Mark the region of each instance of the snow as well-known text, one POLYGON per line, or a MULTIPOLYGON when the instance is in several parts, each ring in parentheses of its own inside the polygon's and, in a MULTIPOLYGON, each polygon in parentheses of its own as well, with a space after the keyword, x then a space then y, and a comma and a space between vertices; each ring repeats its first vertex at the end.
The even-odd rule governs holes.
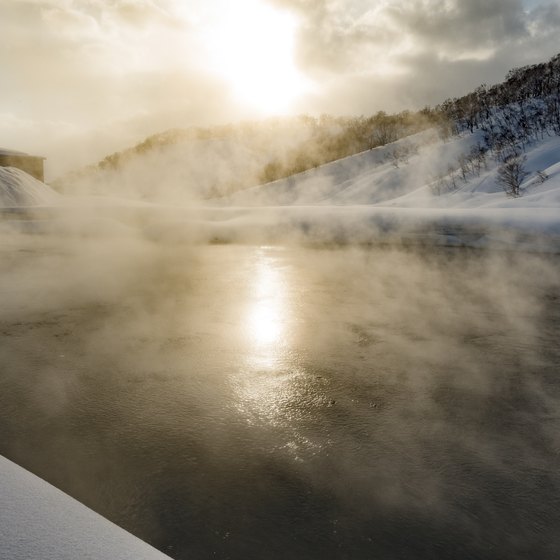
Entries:
POLYGON ((14 167, 0 167, 0 208, 28 206, 35 206, 55 204, 59 196, 55 191, 42 182, 32 177, 25 172, 14 167))
POLYGON ((0 529, 0 558, 12 560, 117 560, 164 560, 169 558, 37 477, 6 459, 0 456, 0 529))
POLYGON ((456 160, 459 155, 468 150, 481 139, 478 135, 459 138, 447 143, 438 139, 434 131, 425 131, 402 140, 327 164, 292 177, 238 192, 227 200, 228 204, 241 206, 318 204, 323 205, 333 205, 380 204, 407 193, 430 182, 434 173, 445 171, 451 161, 456 160), (398 168, 394 166, 390 155, 395 151, 403 149, 419 153, 409 157, 408 163, 400 162, 398 168))
POLYGON ((558 192, 560 185, 557 166, 560 160, 560 137, 553 137, 528 150, 527 169, 531 176, 525 183, 526 190, 523 197, 517 200, 508 199, 496 183, 496 164, 488 157, 489 171, 483 171, 479 177, 470 178, 465 184, 460 178, 457 191, 437 196, 431 193, 430 186, 437 174, 446 173, 450 166, 457 166, 457 158, 482 140, 481 133, 476 133, 454 138, 446 142, 432 138, 426 132, 415 136, 326 165, 299 175, 236 193, 225 202, 230 205, 241 206, 336 205, 351 205, 362 204, 408 208, 434 208, 533 207, 538 204, 544 207, 558 206, 558 192), (418 153, 410 156, 409 161, 399 163, 399 167, 395 167, 390 159, 390 153, 404 144, 414 146, 418 153), (537 186, 534 177, 538 170, 546 172, 550 177, 542 186, 537 186), (532 198, 537 192, 542 196, 532 198))

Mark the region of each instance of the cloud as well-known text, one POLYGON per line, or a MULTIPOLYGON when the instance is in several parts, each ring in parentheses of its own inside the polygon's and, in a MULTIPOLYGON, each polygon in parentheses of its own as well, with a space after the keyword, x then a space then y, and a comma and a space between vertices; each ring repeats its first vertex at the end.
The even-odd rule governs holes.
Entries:
MULTIPOLYGON (((177 3, 166 0, 86 0, 15 0, 3 1, 0 25, 0 63, 4 100, 10 100, 15 110, 27 117, 39 116, 53 119, 68 118, 86 123, 115 118, 132 117, 145 108, 139 77, 149 75, 156 78, 173 72, 193 76, 204 73, 196 58, 187 54, 196 50, 190 23, 177 9, 177 3)), ((201 78, 204 89, 208 84, 201 78)))
POLYGON ((560 3, 550 3, 552 4, 540 5, 533 10, 532 33, 535 34, 545 32, 545 33, 552 32, 557 33, 560 26, 560 3))
POLYGON ((527 32, 527 15, 520 0, 471 0, 467 3, 456 0, 439 1, 429 0, 418 0, 411 2, 393 4, 388 11, 395 24, 395 28, 412 35, 427 49, 440 49, 444 52, 460 53, 491 47, 525 36, 527 32))
POLYGON ((441 101, 450 95, 458 95, 483 82, 494 83, 501 80, 509 68, 547 59, 557 51, 557 34, 560 23, 559 3, 523 2, 519 0, 473 0, 466 2, 459 0, 381 0, 370 2, 339 0, 310 3, 299 0, 269 0, 276 6, 297 12, 302 21, 298 43, 298 64, 321 85, 309 106, 321 99, 329 106, 347 112, 353 106, 361 112, 372 112, 379 108, 391 110, 441 101))
POLYGON ((468 2, 457 0, 379 0, 375 3, 340 0, 332 2, 305 3, 298 0, 270 0, 273 4, 288 9, 296 10, 304 20, 300 35, 301 63, 339 70, 342 59, 349 68, 355 68, 357 51, 362 53, 360 66, 367 67, 375 62, 367 58, 365 48, 372 48, 390 57, 403 50, 447 52, 464 55, 469 52, 503 45, 513 41, 531 38, 530 28, 542 18, 542 14, 557 10, 558 5, 538 6, 532 11, 528 11, 520 0, 472 0, 468 2))

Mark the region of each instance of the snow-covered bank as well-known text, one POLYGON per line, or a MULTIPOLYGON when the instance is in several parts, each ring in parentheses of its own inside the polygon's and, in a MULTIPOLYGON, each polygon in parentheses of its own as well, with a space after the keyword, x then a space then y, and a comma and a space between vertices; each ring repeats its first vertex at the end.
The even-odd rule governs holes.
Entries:
POLYGON ((0 456, 0 558, 14 560, 164 560, 169 558, 102 517, 42 480, 0 456))

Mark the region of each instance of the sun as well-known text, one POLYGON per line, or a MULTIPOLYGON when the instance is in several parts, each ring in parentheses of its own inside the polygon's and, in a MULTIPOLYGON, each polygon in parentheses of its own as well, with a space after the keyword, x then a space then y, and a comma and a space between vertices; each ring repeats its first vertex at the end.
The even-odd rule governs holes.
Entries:
POLYGON ((228 2, 223 4, 223 9, 219 19, 206 33, 209 49, 209 63, 212 71, 226 82, 237 101, 263 114, 278 114, 288 111, 296 99, 308 89, 309 85, 305 78, 295 65, 295 38, 297 27, 297 20, 292 14, 277 10, 256 0, 243 0, 239 2, 228 2))

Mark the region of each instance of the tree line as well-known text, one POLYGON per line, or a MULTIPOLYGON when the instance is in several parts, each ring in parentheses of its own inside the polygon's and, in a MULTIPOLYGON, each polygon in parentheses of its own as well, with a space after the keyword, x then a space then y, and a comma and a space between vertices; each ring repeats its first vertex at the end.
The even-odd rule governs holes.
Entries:
MULTIPOLYGON (((431 188, 436 195, 457 189, 459 180, 480 173, 480 162, 484 163, 489 154, 498 163, 497 182, 509 196, 517 197, 521 195, 520 185, 528 175, 525 169, 525 152, 530 145, 545 138, 560 134, 560 54, 553 57, 547 62, 515 68, 509 71, 504 82, 489 87, 484 83, 466 96, 446 100, 435 108, 426 110, 440 115, 440 119, 448 127, 446 133, 455 134, 480 130, 483 134, 483 141, 468 154, 461 156, 455 166, 450 166, 447 173, 436 176, 431 188)), ((539 170, 536 178, 541 182, 546 180, 546 174, 539 170)))

